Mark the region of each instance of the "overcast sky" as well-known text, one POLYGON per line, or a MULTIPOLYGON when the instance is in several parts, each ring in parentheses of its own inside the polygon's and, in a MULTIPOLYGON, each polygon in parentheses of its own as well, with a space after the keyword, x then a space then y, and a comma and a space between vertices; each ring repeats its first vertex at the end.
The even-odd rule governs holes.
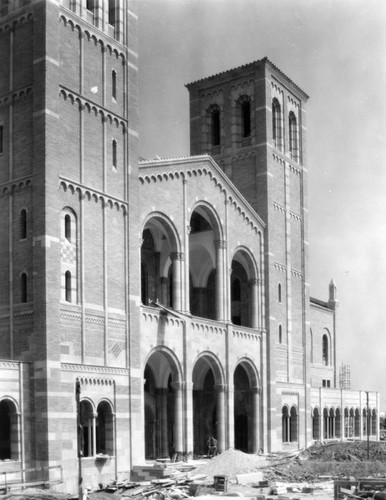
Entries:
POLYGON ((146 158, 189 155, 189 116, 188 93, 184 84, 260 59, 266 56, 310 96, 307 108, 307 148, 309 177, 310 283, 312 296, 327 301, 329 280, 334 277, 338 290, 338 363, 349 362, 352 372, 352 389, 380 390, 382 399, 381 409, 386 410, 386 97, 386 0, 139 0, 140 134, 140 154, 146 158))

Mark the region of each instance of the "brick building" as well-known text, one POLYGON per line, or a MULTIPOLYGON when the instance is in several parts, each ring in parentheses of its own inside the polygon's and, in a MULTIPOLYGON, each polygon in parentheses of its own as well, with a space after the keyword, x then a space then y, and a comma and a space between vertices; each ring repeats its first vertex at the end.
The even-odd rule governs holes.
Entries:
POLYGON ((308 296, 307 176, 305 108, 308 96, 267 58, 190 84, 191 157, 140 161, 138 157, 137 18, 135 1, 127 0, 1 0, 0 7, 0 228, 0 476, 15 481, 58 481, 61 489, 76 491, 79 469, 87 486, 126 476, 146 459, 206 453, 208 435, 216 436, 220 451, 233 447, 247 452, 301 448, 318 439, 378 438, 379 394, 339 389, 337 381, 336 338, 336 286, 331 281, 326 302, 308 296))

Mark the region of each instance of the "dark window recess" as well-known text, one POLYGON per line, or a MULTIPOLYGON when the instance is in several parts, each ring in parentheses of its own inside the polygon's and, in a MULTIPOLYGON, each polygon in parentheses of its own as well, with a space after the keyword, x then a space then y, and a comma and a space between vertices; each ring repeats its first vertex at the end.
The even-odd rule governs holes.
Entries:
POLYGON ((242 124, 243 128, 242 130, 242 134, 243 138, 245 138, 250 137, 251 133, 251 110, 250 101, 245 101, 241 104, 242 124))
POLYGON ((212 111, 211 116, 211 130, 212 146, 216 146, 220 145, 220 109, 216 109, 212 111))

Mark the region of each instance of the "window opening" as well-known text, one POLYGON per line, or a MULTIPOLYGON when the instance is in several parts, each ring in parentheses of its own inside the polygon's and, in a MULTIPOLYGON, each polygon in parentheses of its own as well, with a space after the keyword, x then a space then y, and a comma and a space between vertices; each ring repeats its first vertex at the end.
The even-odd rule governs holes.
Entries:
POLYGON ((22 273, 20 279, 20 290, 21 296, 20 298, 22 303, 26 303, 27 301, 27 277, 26 273, 22 273))
POLYGON ((323 365, 328 365, 329 363, 328 342, 328 338, 326 334, 324 334, 322 340, 322 359, 323 365))
POLYGON ((251 133, 251 109, 250 102, 248 99, 247 101, 243 101, 241 104, 242 126, 242 134, 243 138, 245 138, 250 137, 251 133))
POLYGON ((88 401, 80 401, 80 419, 82 427, 83 432, 82 437, 81 450, 82 448, 83 457, 88 457, 93 456, 94 452, 93 439, 93 411, 91 405, 88 401))
POLYGON ((298 146, 297 127, 297 123, 295 115, 293 112, 290 112, 289 117, 289 148, 291 156, 293 159, 297 160, 298 156, 298 146))
POLYGON ((272 100, 272 130, 273 142, 276 148, 281 149, 282 145, 282 138, 281 115, 281 108, 279 103, 277 99, 272 100))
POLYGON ((25 209, 22 209, 20 213, 20 239, 26 239, 27 237, 27 213, 25 209))
POLYGON ((278 302, 281 303, 282 301, 282 287, 280 282, 278 285, 278 302))
POLYGON ((220 110, 218 109, 214 109, 211 114, 211 128, 212 146, 216 146, 220 145, 220 110))
POLYGON ((112 96, 115 100, 117 97, 117 74, 115 70, 113 70, 112 73, 112 96))
POLYGON ((279 343, 282 344, 282 325, 279 325, 279 343))
POLYGON ((116 25, 117 16, 116 15, 116 0, 109 0, 108 22, 111 26, 115 27, 116 25))
POLYGON ((117 168, 117 142, 118 141, 114 140, 112 142, 112 164, 114 168, 117 168))
POLYGON ((69 214, 66 214, 64 220, 65 237, 70 243, 71 239, 71 218, 69 214))
POLYGON ((95 6, 95 0, 87 0, 86 3, 86 9, 94 14, 95 6))
POLYGON ((3 125, 0 125, 0 153, 1 155, 4 151, 4 129, 3 125))
POLYGON ((72 302, 72 287, 71 289, 72 283, 71 284, 72 281, 71 273, 70 271, 66 271, 65 276, 65 300, 70 303, 72 302))

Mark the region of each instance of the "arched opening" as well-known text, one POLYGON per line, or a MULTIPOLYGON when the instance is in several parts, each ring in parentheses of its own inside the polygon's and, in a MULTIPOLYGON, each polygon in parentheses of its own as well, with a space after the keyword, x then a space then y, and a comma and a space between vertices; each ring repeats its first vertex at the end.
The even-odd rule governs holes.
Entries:
POLYGON ((20 213, 20 239, 22 239, 22 240, 27 238, 27 213, 25 209, 22 209, 20 213))
POLYGON ((292 406, 290 412, 290 442, 297 442, 298 440, 298 417, 297 408, 294 406, 292 406))
POLYGON ((278 338, 279 344, 282 344, 283 340, 282 331, 282 325, 279 325, 278 330, 278 338))
POLYGON ((259 302, 257 271, 249 254, 243 250, 238 250, 233 257, 231 267, 231 316, 233 324, 256 328, 259 323, 258 315, 259 313, 259 302))
POLYGON ((296 162, 298 159, 298 131, 297 122, 295 114, 291 111, 289 114, 289 150, 292 160, 293 158, 296 162))
POLYGON ((249 99, 245 99, 240 103, 241 111, 241 117, 242 133, 242 137, 245 138, 250 137, 251 133, 251 104, 249 99))
POLYGON ((336 409, 335 422, 335 436, 336 438, 340 438, 342 437, 341 420, 341 412, 340 408, 338 408, 336 409))
POLYGON ((312 438, 315 440, 320 440, 320 417, 319 410, 318 408, 314 408, 312 416, 312 438))
POLYGON ((207 444, 209 436, 213 436, 218 442, 218 447, 219 451, 223 451, 223 438, 225 430, 225 423, 224 416, 225 406, 222 379, 218 367, 210 356, 203 356, 196 362, 193 372, 193 419, 194 441, 194 454, 199 455, 206 454, 208 450, 207 444))
POLYGON ((95 446, 93 440, 93 421, 94 415, 93 408, 91 404, 88 400, 82 400, 80 403, 80 418, 82 429, 82 442, 81 446, 82 452, 83 457, 90 457, 94 455, 95 446))
POLYGON ((275 97, 272 102, 272 131, 273 143, 276 148, 282 150, 282 116, 281 107, 279 102, 275 97))
POLYGON ((329 365, 329 346, 328 337, 325 333, 322 338, 322 359, 323 365, 329 365))
POLYGON ((220 110, 218 107, 214 107, 211 111, 211 142, 212 146, 219 146, 220 144, 221 136, 220 129, 221 131, 220 114, 220 110))
POLYGON ((18 422, 17 411, 15 405, 12 401, 4 399, 5 400, 0 401, 0 460, 18 460, 18 444, 19 440, 18 429, 18 422))
POLYGON ((175 453, 178 454, 182 452, 182 444, 181 440, 182 426, 182 415, 179 407, 177 403, 177 397, 181 402, 181 394, 179 384, 179 378, 177 368, 171 357, 166 352, 158 351, 151 355, 145 367, 144 376, 145 382, 144 386, 145 436, 145 456, 147 459, 164 458, 172 458, 175 453))
POLYGON ((142 234, 141 259, 141 297, 142 303, 146 305, 150 302, 159 303, 167 307, 172 307, 178 310, 181 310, 181 268, 182 254, 177 252, 177 242, 174 233, 168 223, 160 217, 155 216, 148 220, 142 234))
POLYGON ((360 412, 358 408, 355 411, 354 431, 354 436, 356 437, 360 437, 360 430, 361 426, 360 417, 360 412))
POLYGON ((256 379, 254 383, 255 387, 252 387, 251 378, 254 374, 249 374, 249 372, 243 364, 239 364, 236 369, 233 376, 234 394, 234 431, 235 441, 234 445, 236 449, 249 453, 255 453, 259 450, 257 442, 258 438, 258 404, 256 400, 258 397, 256 379))
POLYGON ((70 243, 71 241, 71 217, 69 214, 65 214, 64 219, 64 229, 65 237, 70 243))
POLYGON ((193 211, 190 221, 189 248, 189 268, 190 312, 195 316, 212 319, 218 319, 221 314, 217 301, 218 294, 223 293, 223 273, 221 269, 222 261, 218 256, 221 251, 221 242, 218 241, 219 235, 214 218, 214 215, 204 207, 198 207, 193 211))
POLYGON ((114 455, 114 427, 113 414, 111 406, 107 401, 103 401, 97 406, 96 429, 96 453, 100 454, 114 455))
POLYGON ((22 273, 20 277, 20 299, 21 303, 26 303, 28 299, 28 291, 27 284, 28 286, 27 279, 27 275, 26 273, 22 273))
POLYGON ((65 274, 65 301, 71 303, 72 301, 72 280, 71 273, 70 271, 66 271, 65 274))
POLYGON ((290 419, 289 410, 287 406, 283 406, 282 411, 282 443, 286 443, 290 442, 290 419))

